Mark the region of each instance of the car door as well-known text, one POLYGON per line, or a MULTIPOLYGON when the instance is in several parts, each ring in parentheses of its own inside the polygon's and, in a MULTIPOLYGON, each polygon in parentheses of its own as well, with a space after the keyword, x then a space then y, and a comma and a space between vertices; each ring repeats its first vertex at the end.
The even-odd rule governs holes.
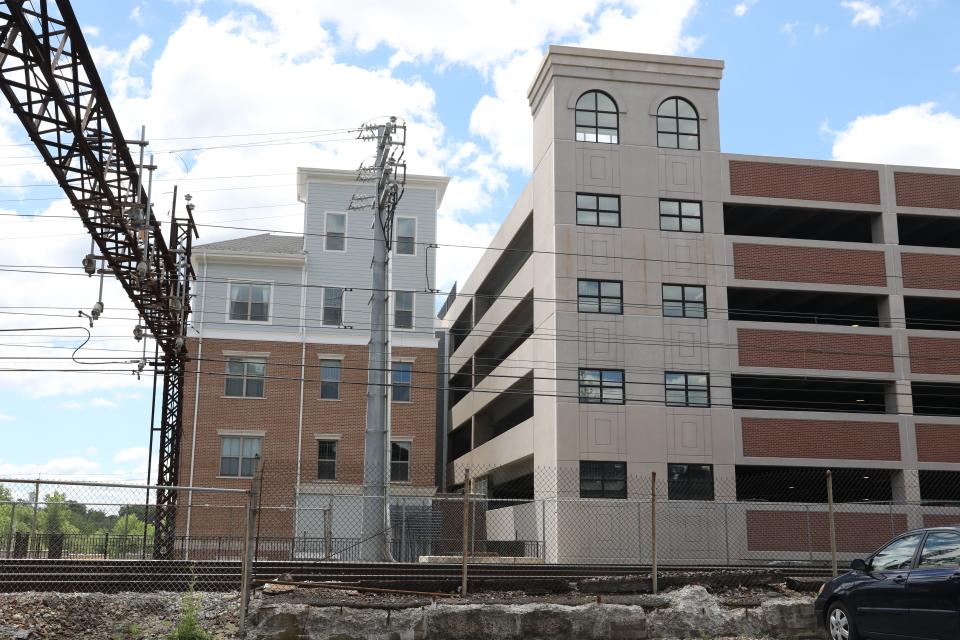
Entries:
POLYGON ((909 575, 906 588, 910 611, 910 622, 911 634, 921 638, 936 640, 957 640, 960 636, 960 533, 947 530, 934 530, 928 532, 922 546, 916 567, 909 575))
POLYGON ((923 533, 911 533, 896 539, 874 554, 868 562, 865 580, 850 591, 849 600, 854 612, 854 619, 862 635, 869 637, 910 637, 909 608, 906 597, 906 584, 917 551, 923 538, 923 533))

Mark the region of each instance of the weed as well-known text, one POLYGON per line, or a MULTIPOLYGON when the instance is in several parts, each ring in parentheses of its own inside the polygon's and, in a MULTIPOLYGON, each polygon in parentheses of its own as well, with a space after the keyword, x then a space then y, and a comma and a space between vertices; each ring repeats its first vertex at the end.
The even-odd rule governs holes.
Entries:
POLYGON ((212 634, 202 628, 199 621, 199 614, 201 603, 200 598, 194 591, 192 583, 188 591, 181 599, 181 613, 176 625, 168 636, 168 640, 213 640, 212 634))

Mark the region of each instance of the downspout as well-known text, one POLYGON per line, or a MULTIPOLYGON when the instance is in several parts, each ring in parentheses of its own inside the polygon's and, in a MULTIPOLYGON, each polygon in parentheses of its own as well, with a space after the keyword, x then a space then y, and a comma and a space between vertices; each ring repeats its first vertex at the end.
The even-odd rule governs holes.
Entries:
POLYGON ((308 255, 305 249, 305 253, 301 282, 300 323, 301 351, 300 394, 297 435, 297 447, 296 476, 294 510, 294 525, 293 538, 296 539, 299 510, 299 502, 301 487, 301 463, 303 436, 303 424, 305 393, 305 358, 306 336, 306 300, 308 265, 308 255))
MULTIPOLYGON (((198 314, 200 322, 197 357, 197 365, 195 381, 195 393, 193 415, 193 426, 192 430, 189 487, 194 487, 195 458, 199 403, 200 381, 202 362, 203 332, 203 320, 205 308, 205 301, 207 266, 207 260, 205 255, 202 276, 202 293, 200 297, 200 309, 198 314)), ((186 525, 186 544, 185 559, 189 561, 193 491, 189 491, 186 525)))

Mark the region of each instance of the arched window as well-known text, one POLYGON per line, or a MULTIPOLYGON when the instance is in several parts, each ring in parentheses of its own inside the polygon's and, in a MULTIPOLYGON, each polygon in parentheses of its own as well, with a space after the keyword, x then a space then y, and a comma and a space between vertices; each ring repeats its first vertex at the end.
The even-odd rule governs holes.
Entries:
POLYGON ((658 108, 657 117, 657 147, 699 150, 699 122, 697 113, 692 104, 683 98, 672 97, 664 100, 658 108))
POLYGON ((575 113, 576 123, 576 141, 593 142, 618 144, 618 114, 617 105, 610 96, 602 92, 593 90, 586 92, 577 100, 575 113))

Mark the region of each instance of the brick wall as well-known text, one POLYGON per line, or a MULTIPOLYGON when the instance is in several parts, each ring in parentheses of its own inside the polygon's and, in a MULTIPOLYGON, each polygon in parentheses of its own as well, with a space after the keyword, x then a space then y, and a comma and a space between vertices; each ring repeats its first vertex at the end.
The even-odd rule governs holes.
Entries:
POLYGON ((960 339, 912 336, 908 337, 909 345, 911 372, 922 373, 952 375, 960 375, 960 339))
POLYGON ((739 328, 737 332, 739 361, 740 366, 885 372, 894 372, 891 340, 890 336, 811 332, 766 330, 739 328))
MULTIPOLYGON (((184 399, 184 430, 181 448, 180 483, 189 483, 191 454, 195 459, 193 486, 249 488, 251 479, 219 477, 220 430, 263 432, 262 452, 263 472, 263 503, 270 517, 261 518, 261 531, 263 536, 289 536, 293 526, 293 510, 272 507, 293 507, 297 464, 301 348, 300 343, 205 339, 203 347, 195 455, 192 450, 196 360, 188 362, 184 399), (225 351, 268 352, 264 398, 224 398, 225 351)), ((337 458, 337 484, 361 484, 366 406, 367 346, 307 344, 306 358, 300 476, 302 483, 317 482, 317 434, 339 435, 337 458), (320 400, 320 354, 342 357, 340 400, 320 400)), ((432 487, 434 483, 436 349, 396 348, 392 349, 395 359, 413 359, 412 403, 392 403, 392 436, 411 440, 411 486, 432 487)), ((193 509, 191 529, 192 535, 236 535, 232 511, 214 506, 193 509)), ((213 505, 238 502, 238 498, 208 494, 205 503, 213 505)), ((178 531, 185 530, 185 509, 178 512, 178 531)), ((196 354, 197 340, 190 340, 189 351, 196 354)))
POLYGON ((731 194, 748 196, 870 204, 880 204, 879 173, 874 170, 732 160, 729 164, 731 194))
POLYGON ((901 260, 903 275, 903 284, 904 288, 936 289, 960 291, 960 256, 912 253, 901 253, 901 260))
POLYGON ((908 172, 894 172, 897 205, 904 206, 930 208, 960 209, 960 175, 931 174, 908 172))
POLYGON ((922 462, 955 463, 960 463, 960 425, 917 423, 915 427, 918 460, 922 462))
POLYGON ((895 461, 901 457, 898 423, 880 422, 813 420, 743 417, 742 424, 743 456, 798 458, 884 460, 895 461))
POLYGON ((739 279, 790 282, 805 282, 827 284, 843 284, 886 287, 886 279, 884 254, 880 251, 735 243, 733 247, 735 277, 739 279))
MULTIPOLYGON (((828 517, 826 512, 748 510, 746 514, 747 536, 747 547, 749 551, 779 551, 788 552, 805 551, 826 552, 830 550, 828 517)), ((850 513, 840 512, 835 514, 837 552, 868 553, 874 551, 894 536, 907 530, 906 514, 899 513, 850 513)))
POLYGON ((923 514, 923 527, 929 527, 957 526, 960 525, 960 514, 923 514))

